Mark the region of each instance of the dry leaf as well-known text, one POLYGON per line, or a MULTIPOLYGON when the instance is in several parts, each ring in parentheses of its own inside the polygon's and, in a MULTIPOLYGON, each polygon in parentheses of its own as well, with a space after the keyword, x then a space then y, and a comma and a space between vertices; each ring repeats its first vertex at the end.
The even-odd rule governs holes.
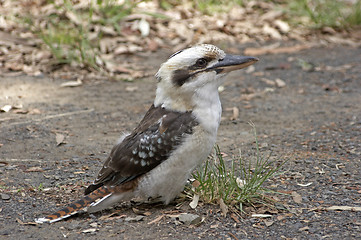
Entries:
POLYGON ((138 28, 141 33, 141 36, 144 37, 148 36, 150 31, 150 27, 149 23, 144 19, 146 18, 142 18, 139 22, 138 24, 138 28))
POLYGON ((144 218, 144 216, 139 215, 135 217, 128 217, 124 219, 124 221, 129 222, 135 222, 142 221, 144 218))
POLYGON ((64 143, 65 136, 63 134, 57 133, 56 134, 56 140, 57 146, 62 145, 60 144, 64 143))
POLYGON ((198 180, 194 180, 192 183, 192 185, 195 189, 196 188, 200 186, 200 182, 198 180))
POLYGON ((270 26, 267 24, 266 23, 263 27, 262 31, 266 34, 270 35, 272 38, 277 39, 281 39, 282 37, 280 33, 274 28, 270 26))
POLYGON ((100 26, 100 29, 99 30, 104 33, 108 35, 115 36, 117 36, 117 32, 115 31, 113 27, 109 26, 100 26))
POLYGON ((230 120, 234 120, 238 119, 239 115, 239 109, 237 107, 233 107, 232 110, 233 114, 231 118, 230 119, 230 120))
POLYGON ((300 203, 298 204, 302 203, 302 196, 296 192, 294 190, 291 194, 292 197, 294 202, 296 203, 300 203))
POLYGON ((115 49, 114 49, 113 53, 114 55, 118 55, 128 53, 133 53, 138 52, 143 50, 143 48, 137 45, 133 44, 128 44, 127 46, 121 45, 119 46, 115 49))
POLYGON ((239 99, 239 101, 249 101, 253 99, 253 98, 257 98, 261 97, 263 93, 252 93, 248 94, 242 94, 239 99))
POLYGON ((97 231, 99 229, 93 228, 88 228, 90 229, 83 230, 82 233, 92 233, 97 231))
POLYGON ((310 183, 302 184, 296 184, 303 187, 305 187, 309 186, 313 184, 311 181, 310 183))
POLYGON ((310 229, 308 228, 310 227, 306 226, 297 230, 301 231, 305 231, 310 229))
POLYGON ((313 65, 311 62, 308 62, 302 59, 296 59, 299 61, 297 62, 300 67, 301 65, 302 70, 309 72, 314 71, 315 69, 314 63, 313 65))
POLYGON ((282 79, 278 78, 276 79, 275 80, 276 86, 280 88, 282 88, 286 86, 286 84, 282 79))
POLYGON ((223 198, 219 199, 218 203, 219 203, 220 208, 222 212, 222 216, 226 217, 224 216, 226 216, 228 212, 228 208, 226 204, 225 204, 223 199, 221 199, 223 198))
POLYGON ((105 67, 111 72, 118 73, 116 74, 123 73, 131 73, 132 71, 132 70, 125 67, 121 65, 117 64, 114 63, 109 61, 105 61, 105 67))
POLYGON ((31 167, 27 169, 23 172, 43 172, 44 170, 40 167, 31 167))
POLYGON ((270 221, 265 220, 267 221, 264 221, 265 225, 268 227, 272 225, 273 225, 274 221, 268 220, 270 221))
POLYGON ((272 10, 267 12, 261 16, 260 21, 273 21, 277 18, 281 16, 282 16, 283 12, 279 10, 272 10))
POLYGON ((249 48, 245 49, 244 54, 247 55, 252 55, 257 56, 255 55, 274 54, 289 53, 293 53, 298 52, 305 49, 311 48, 314 45, 308 44, 304 45, 297 45, 288 47, 270 48, 268 46, 260 48, 249 48))
POLYGON ((0 111, 3 112, 9 112, 12 108, 12 106, 10 105, 3 105, 5 106, 1 107, 0 111))
POLYGON ((237 223, 238 223, 239 225, 240 221, 237 216, 233 213, 230 215, 233 220, 237 223))
POLYGON ((198 194, 194 194, 192 200, 189 204, 189 206, 193 209, 195 209, 197 207, 199 199, 199 195, 198 194))
POLYGON ((183 213, 180 213, 176 214, 168 214, 165 216, 172 218, 177 218, 183 213))
POLYGON ((68 18, 71 21, 78 25, 81 25, 81 20, 80 20, 78 15, 75 13, 70 11, 66 11, 65 14, 68 18))
POLYGON ((161 215, 159 216, 147 224, 149 224, 149 225, 160 221, 165 215, 161 215))
POLYGON ((89 224, 91 225, 90 226, 94 228, 96 228, 98 225, 98 223, 94 222, 89 224))
POLYGON ((157 50, 159 46, 158 42, 154 40, 150 39, 147 41, 148 45, 148 50, 153 52, 157 50))
POLYGON ((268 218, 273 216, 269 214, 268 214, 252 214, 251 217, 258 218, 268 218))
POLYGON ((288 23, 278 19, 279 20, 274 21, 275 26, 279 28, 279 30, 283 33, 288 33, 290 31, 290 27, 288 23))
POLYGON ((13 111, 14 113, 19 114, 26 114, 30 111, 21 109, 17 109, 13 111))
POLYGON ((261 81, 265 83, 270 86, 275 86, 276 85, 275 81, 265 78, 261 78, 261 81))
POLYGON ((332 207, 328 207, 325 209, 330 211, 333 210, 350 211, 361 211, 361 207, 344 206, 343 206, 330 206, 332 207))
POLYGON ((16 218, 17 222, 22 225, 37 225, 37 223, 35 222, 24 222, 18 218, 16 218))
POLYGON ((148 211, 141 210, 136 208, 132 208, 133 212, 138 215, 150 216, 152 213, 148 211))
POLYGON ((23 108, 23 106, 20 102, 20 104, 15 104, 11 107, 14 109, 19 109, 23 108))
POLYGON ((41 114, 41 111, 38 109, 30 109, 29 112, 29 114, 41 114))
POLYGON ((133 207, 132 209, 135 214, 140 215, 144 212, 143 210, 139 210, 139 209, 133 207))
POLYGON ((195 225, 200 223, 201 221, 202 223, 202 219, 199 215, 186 213, 182 213, 178 215, 177 220, 178 220, 183 223, 188 225, 192 224, 195 225))
POLYGON ((252 65, 248 67, 247 67, 245 71, 247 74, 253 73, 255 71, 255 67, 256 66, 252 65))
POLYGON ((343 37, 335 36, 327 36, 327 40, 332 43, 339 44, 348 45, 356 48, 360 46, 360 42, 358 40, 358 42, 351 40, 353 39, 348 39, 343 37))
POLYGON ((8 61, 10 62, 5 62, 5 69, 7 69, 11 71, 22 71, 23 69, 23 64, 20 62, 14 62, 8 61))
POLYGON ((82 85, 82 81, 79 79, 76 80, 78 81, 71 81, 65 82, 60 85, 62 87, 76 87, 82 85))
POLYGON ((152 212, 148 211, 147 211, 143 212, 144 217, 145 216, 149 216, 152 215, 152 212))
POLYGON ((210 226, 211 229, 215 229, 219 227, 219 224, 215 224, 210 226))
POLYGON ((100 220, 104 220, 109 218, 110 220, 110 218, 114 219, 114 218, 118 219, 119 218, 123 218, 127 216, 128 215, 124 215, 116 216, 118 215, 120 211, 115 211, 117 212, 114 212, 110 214, 101 216, 99 219, 100 220))
POLYGON ((246 180, 240 179, 242 178, 237 177, 236 180, 237 185, 239 188, 243 188, 246 183, 246 180))
POLYGON ((134 92, 139 88, 136 86, 128 86, 124 89, 128 92, 134 92))

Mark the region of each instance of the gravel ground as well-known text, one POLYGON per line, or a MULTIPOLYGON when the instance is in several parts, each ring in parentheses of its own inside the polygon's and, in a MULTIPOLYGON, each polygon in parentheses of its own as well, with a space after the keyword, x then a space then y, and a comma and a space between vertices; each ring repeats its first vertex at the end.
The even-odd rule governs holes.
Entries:
MULTIPOLYGON (((249 69, 230 74, 221 94, 223 106, 223 119, 219 130, 218 143, 228 160, 242 152, 242 156, 247 159, 256 153, 250 120, 256 125, 262 153, 272 152, 272 158, 276 161, 288 160, 281 170, 281 174, 267 183, 272 189, 290 194, 276 197, 285 210, 257 209, 251 211, 272 215, 266 218, 256 218, 247 213, 241 216, 231 213, 223 217, 218 206, 201 204, 194 210, 188 207, 188 201, 179 201, 168 206, 154 204, 125 203, 113 209, 92 215, 80 214, 68 220, 49 225, 38 225, 28 224, 36 217, 40 217, 81 196, 85 187, 94 177, 121 132, 132 131, 154 99, 155 79, 151 77, 131 82, 96 81, 88 79, 80 87, 68 88, 59 87, 64 79, 50 79, 45 76, 35 78, 26 76, 0 77, 0 106, 22 104, 23 108, 0 114, 0 239, 7 239, 120 239, 360 239, 361 233, 361 118, 361 48, 334 46, 308 49, 291 54, 263 55, 253 71, 249 69), (198 224, 188 224, 181 221, 178 213, 196 214, 204 220, 198 224), (239 109, 239 116, 234 119, 233 108, 239 109), (339 210, 326 209, 333 206, 344 206, 339 210), (351 210, 345 207, 358 207, 351 210)), ((148 71, 155 73, 160 63, 166 59, 170 52, 163 50, 147 57, 133 56, 132 61, 146 63, 148 71)))

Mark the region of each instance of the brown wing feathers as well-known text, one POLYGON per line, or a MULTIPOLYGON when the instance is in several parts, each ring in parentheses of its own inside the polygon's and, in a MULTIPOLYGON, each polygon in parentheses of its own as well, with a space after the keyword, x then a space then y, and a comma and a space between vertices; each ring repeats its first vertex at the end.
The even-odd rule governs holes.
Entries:
POLYGON ((171 153, 181 142, 185 134, 191 134, 194 126, 199 124, 190 112, 182 112, 184 113, 170 111, 161 107, 155 107, 152 105, 141 122, 136 129, 119 144, 112 149, 111 153, 93 184, 88 187, 85 192, 87 194, 100 186, 105 185, 112 186, 124 183, 133 179, 151 170, 169 157, 171 153))
POLYGON ((192 133, 193 127, 199 124, 193 116, 191 112, 173 112, 160 107, 155 107, 152 105, 141 122, 136 129, 120 143, 113 148, 108 158, 105 162, 96 179, 85 191, 86 196, 51 215, 37 220, 39 222, 54 222, 68 217, 87 207, 98 200, 105 197, 113 192, 131 191, 133 187, 137 184, 139 177, 145 173, 150 171, 168 158, 173 150, 180 144, 184 136, 192 133))

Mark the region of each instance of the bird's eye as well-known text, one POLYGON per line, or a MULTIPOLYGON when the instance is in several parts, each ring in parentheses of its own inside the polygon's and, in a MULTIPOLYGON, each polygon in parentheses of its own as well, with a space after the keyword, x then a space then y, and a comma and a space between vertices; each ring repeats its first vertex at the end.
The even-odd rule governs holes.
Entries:
POLYGON ((202 67, 202 68, 207 66, 207 60, 203 58, 201 58, 197 60, 196 63, 197 67, 202 67))

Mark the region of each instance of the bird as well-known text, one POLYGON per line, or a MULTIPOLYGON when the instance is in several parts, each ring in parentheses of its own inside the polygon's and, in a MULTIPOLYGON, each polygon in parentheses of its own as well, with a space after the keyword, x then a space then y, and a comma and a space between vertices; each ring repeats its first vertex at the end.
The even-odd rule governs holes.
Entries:
POLYGON ((179 51, 171 55, 160 67, 155 76, 157 81, 156 95, 153 103, 137 127, 129 134, 120 139, 112 149, 94 181, 86 188, 84 197, 49 215, 35 220, 38 223, 52 223, 69 217, 81 211, 92 213, 111 207, 117 203, 131 200, 135 198, 152 199, 159 199, 165 204, 169 204, 183 189, 193 170, 203 162, 211 152, 216 142, 217 132, 220 124, 222 109, 218 89, 223 84, 225 77, 229 72, 247 67, 258 61, 256 57, 227 54, 219 48, 210 44, 200 44, 179 51))

